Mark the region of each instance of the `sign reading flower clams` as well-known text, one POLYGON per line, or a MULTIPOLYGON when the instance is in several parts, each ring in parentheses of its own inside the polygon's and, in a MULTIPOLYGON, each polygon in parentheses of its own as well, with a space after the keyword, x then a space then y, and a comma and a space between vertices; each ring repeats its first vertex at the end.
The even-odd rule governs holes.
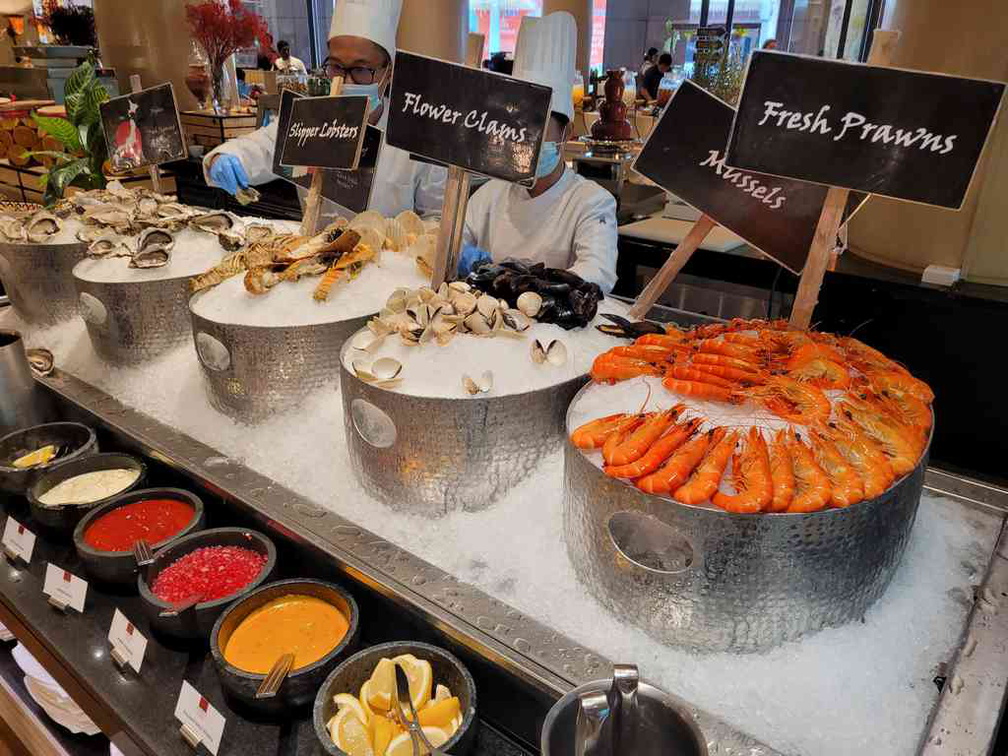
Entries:
POLYGON ((1004 83, 814 58, 757 50, 751 59, 727 148, 725 164, 735 168, 857 190, 954 209, 960 209, 1006 90, 1004 83))
POLYGON ((513 183, 533 184, 549 112, 552 90, 548 87, 477 69, 401 51, 396 54, 386 138, 387 143, 422 158, 513 183))
POLYGON ((367 96, 339 96, 296 99, 292 104, 290 122, 283 145, 280 163, 284 166, 303 166, 350 170, 357 169, 364 138, 369 107, 367 96))

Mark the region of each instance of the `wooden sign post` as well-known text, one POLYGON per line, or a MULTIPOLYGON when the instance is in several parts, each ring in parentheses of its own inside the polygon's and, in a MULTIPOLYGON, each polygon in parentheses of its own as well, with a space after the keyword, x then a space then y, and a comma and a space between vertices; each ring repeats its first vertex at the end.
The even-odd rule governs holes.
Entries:
MULTIPOLYGON (((149 174, 151 179, 153 190, 160 195, 162 192, 159 172, 159 168, 155 165, 149 166, 149 174)), ((136 94, 142 90, 141 78, 139 74, 134 74, 130 76, 131 91, 136 94)))
MULTIPOLYGON (((703 214, 637 299, 630 311, 631 319, 644 318, 715 226, 720 225, 744 239, 747 243, 798 276, 805 265, 828 190, 820 185, 726 168, 723 157, 735 113, 733 108, 688 79, 678 88, 634 163, 634 169, 659 186, 682 199, 703 214)), ((856 193, 844 215, 848 218, 868 197, 862 193, 856 193)))
POLYGON ((161 184, 158 169, 159 164, 184 159, 187 151, 172 86, 169 82, 143 90, 139 75, 131 75, 130 80, 132 93, 107 100, 100 104, 101 122, 113 171, 125 171, 148 167, 154 191, 161 193, 161 184))
MULTIPOLYGON (((324 173, 320 170, 314 170, 308 196, 306 201, 304 214, 300 232, 302 236, 312 236, 316 233, 321 209, 323 182, 324 184, 324 173)), ((335 97, 341 94, 343 86, 343 77, 336 77, 331 81, 330 97, 335 97)))
POLYGON ((753 52, 726 150, 725 165, 732 169, 829 186, 792 311, 791 327, 808 329, 851 189, 956 210, 961 209, 1002 102, 1005 83, 889 68, 899 32, 876 30, 868 65, 763 51, 753 52))
POLYGON ((472 44, 469 67, 401 51, 397 53, 391 96, 386 142, 422 159, 448 166, 448 175, 438 241, 432 274, 432 286, 436 288, 451 276, 462 241, 469 190, 469 172, 528 186, 534 184, 538 158, 548 122, 552 92, 551 88, 475 68, 477 46, 472 44))
MULTIPOLYGON (((789 321, 791 328, 805 331, 810 327, 814 311, 831 255, 835 247, 843 210, 847 205, 850 189, 830 186, 819 220, 807 263, 800 280, 789 321)), ((876 29, 873 34, 868 64, 879 66, 889 66, 901 33, 897 30, 884 30, 876 29)))

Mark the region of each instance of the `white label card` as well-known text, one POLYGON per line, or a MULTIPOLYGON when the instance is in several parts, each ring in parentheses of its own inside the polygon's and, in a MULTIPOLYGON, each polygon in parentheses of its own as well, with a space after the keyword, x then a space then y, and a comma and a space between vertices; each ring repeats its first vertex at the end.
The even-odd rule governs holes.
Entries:
POLYGON ((88 585, 85 580, 51 563, 47 564, 43 589, 43 593, 79 612, 83 612, 88 585))
POLYGON ((36 539, 35 534, 28 530, 14 518, 9 516, 6 521, 3 534, 2 541, 4 548, 12 554, 26 563, 30 563, 36 539))
POLYGON ((200 736, 202 744, 212 753, 216 756, 221 742, 226 722, 225 717, 212 706, 188 681, 183 681, 175 711, 175 716, 181 723, 200 736))
POLYGON ((118 651, 134 671, 139 673, 143 660, 148 640, 126 617, 118 608, 114 612, 108 637, 112 647, 118 651))

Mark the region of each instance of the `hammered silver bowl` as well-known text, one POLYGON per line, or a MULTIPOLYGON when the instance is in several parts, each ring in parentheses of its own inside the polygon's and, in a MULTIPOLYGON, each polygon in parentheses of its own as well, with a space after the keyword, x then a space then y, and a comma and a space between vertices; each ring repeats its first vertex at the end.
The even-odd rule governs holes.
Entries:
POLYGON ((86 256, 87 243, 53 244, 13 243, 0 243, 0 277, 14 310, 21 319, 30 324, 44 326, 70 319, 77 314, 77 293, 74 286, 72 272, 75 265, 86 256))
POLYGON ((533 472, 544 457, 558 450, 565 435, 565 412, 572 398, 588 379, 584 375, 544 389, 508 395, 465 398, 438 398, 413 396, 374 386, 360 379, 341 359, 341 385, 347 443, 355 476, 368 492, 395 511, 439 517, 458 511, 474 512, 489 508, 510 489, 533 472))
POLYGON ((347 338, 365 325, 370 315, 336 322, 298 326, 251 326, 214 322, 195 313, 191 305, 205 294, 199 293, 192 298, 189 305, 193 338, 211 404, 222 413, 238 420, 253 423, 261 421, 277 411, 285 411, 312 392, 332 383, 339 374, 340 349, 347 338))
POLYGON ((622 619, 634 623, 661 642, 701 652, 759 652, 817 631, 860 619, 888 587, 906 549, 920 501, 931 442, 915 468, 878 497, 844 508, 805 514, 736 514, 713 508, 685 505, 667 498, 644 493, 626 481, 610 478, 567 439, 565 449, 563 524, 568 553, 579 579, 596 599, 622 619))
POLYGON ((73 271, 73 282, 76 289, 80 315, 85 322, 94 351, 105 361, 118 366, 136 364, 158 356, 185 343, 191 336, 191 322, 188 309, 190 276, 160 279, 113 282, 97 282, 81 277, 78 264, 73 271))

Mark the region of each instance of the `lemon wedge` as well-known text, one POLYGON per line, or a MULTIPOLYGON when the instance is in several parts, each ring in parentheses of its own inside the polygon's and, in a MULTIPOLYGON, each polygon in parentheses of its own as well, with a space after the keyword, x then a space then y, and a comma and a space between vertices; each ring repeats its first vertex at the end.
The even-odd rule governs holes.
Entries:
POLYGON ((418 712, 418 720, 421 726, 432 726, 447 729, 451 729, 451 724, 460 713, 461 709, 460 702, 457 697, 452 697, 430 705, 418 712))
POLYGON ((439 702, 451 698, 452 696, 450 689, 444 685, 438 684, 435 689, 435 694, 432 700, 433 703, 439 702))
POLYGON ((339 710, 338 714, 329 721, 329 733, 335 745, 349 756, 375 756, 367 728, 351 707, 346 707, 339 710))
POLYGON ((385 756, 391 741, 403 730, 398 725, 381 715, 372 717, 369 727, 369 732, 371 743, 375 756, 385 756))
POLYGON ((19 469, 25 469, 48 463, 56 454, 56 446, 51 444, 42 447, 30 453, 23 455, 12 462, 13 467, 19 469))
POLYGON ((425 660, 419 660, 411 655, 403 655, 393 660, 402 667, 408 679, 411 698, 414 708, 418 711, 425 706, 430 699, 432 690, 433 678, 432 668, 429 662, 425 660))
POLYGON ((364 708, 359 700, 353 696, 345 693, 334 696, 334 701, 340 713, 344 711, 351 711, 361 724, 367 725, 370 719, 370 715, 364 708))
POLYGON ((368 704, 371 709, 378 712, 387 712, 392 708, 392 704, 395 694, 395 682, 394 661, 384 658, 379 661, 367 683, 368 689, 368 704))
MULTIPOLYGON (((413 748, 409 733, 403 733, 392 739, 385 753, 385 756, 413 756, 413 748)), ((438 748, 448 741, 449 737, 445 731, 440 728, 434 727, 423 727, 423 732, 433 747, 438 748)), ((421 744, 420 749, 420 754, 428 754, 429 750, 421 744)))

